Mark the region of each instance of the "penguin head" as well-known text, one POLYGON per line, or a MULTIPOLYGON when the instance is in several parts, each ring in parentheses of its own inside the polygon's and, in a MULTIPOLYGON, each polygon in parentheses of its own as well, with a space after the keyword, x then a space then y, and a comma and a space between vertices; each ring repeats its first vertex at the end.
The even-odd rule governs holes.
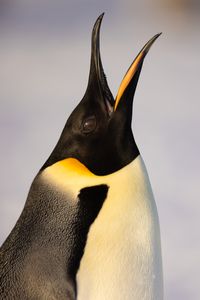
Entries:
POLYGON ((104 14, 102 14, 96 21, 92 31, 91 58, 88 85, 84 96, 80 102, 71 114, 68 119, 57 144, 50 156, 42 168, 43 169, 59 161, 69 158, 74 158, 78 160, 88 168, 92 172, 97 175, 106 175, 114 172, 122 168, 131 162, 139 155, 139 151, 134 139, 131 127, 132 119, 132 109, 133 99, 143 62, 146 55, 151 46, 160 34, 155 35, 141 50, 131 65, 124 77, 119 88, 116 98, 114 99, 107 82, 102 65, 100 53, 100 43, 99 39, 101 22, 104 14))

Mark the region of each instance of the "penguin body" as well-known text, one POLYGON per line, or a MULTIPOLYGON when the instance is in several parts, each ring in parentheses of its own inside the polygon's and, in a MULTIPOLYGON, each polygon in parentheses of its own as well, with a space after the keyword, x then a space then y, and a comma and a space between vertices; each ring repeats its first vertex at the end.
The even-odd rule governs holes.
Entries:
POLYGON ((32 184, 22 213, 13 230, 1 248, 0 261, 0 279, 1 285, 0 298, 10 300, 23 299, 114 300, 120 299, 127 300, 162 300, 162 271, 159 226, 158 217, 154 199, 145 167, 134 139, 131 127, 133 98, 144 59, 151 46, 159 35, 152 38, 142 49, 128 70, 121 84, 115 101, 108 86, 101 62, 99 46, 99 37, 100 27, 103 14, 97 20, 94 26, 92 36, 92 49, 90 71, 88 85, 85 95, 68 119, 58 142, 51 154, 36 176, 32 184))
POLYGON ((160 252, 159 225, 157 211, 149 180, 144 163, 140 154, 134 161, 118 171, 108 175, 102 176, 96 176, 83 166, 80 162, 68 159, 64 162, 58 163, 46 169, 43 176, 51 181, 51 185, 58 185, 60 190, 67 191, 71 191, 71 196, 76 202, 76 196, 79 190, 84 186, 108 186, 108 191, 107 196, 98 215, 90 227, 84 252, 76 278, 78 293, 77 300, 92 299, 99 300, 103 299, 108 300, 113 299, 138 299, 149 300, 162 299, 162 289, 157 288, 162 286, 162 265, 159 253, 160 252))
MULTIPOLYGON (((108 189, 106 185, 91 185, 88 187, 83 184, 79 189, 76 189, 76 196, 73 189, 63 190, 60 185, 51 182, 51 177, 45 175, 47 171, 44 171, 36 176, 31 186, 25 207, 15 227, 1 248, 0 273, 0 281, 1 285, 0 294, 0 299, 62 299, 67 299, 71 300, 76 298, 76 274, 82 256, 88 230, 102 206, 103 202, 106 197, 108 189)), ((65 178, 71 183, 70 175, 65 178)))

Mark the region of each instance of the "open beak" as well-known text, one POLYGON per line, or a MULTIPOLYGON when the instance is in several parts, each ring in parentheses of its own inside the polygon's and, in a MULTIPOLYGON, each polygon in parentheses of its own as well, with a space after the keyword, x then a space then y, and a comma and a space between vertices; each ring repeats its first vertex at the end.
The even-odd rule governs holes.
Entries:
POLYGON ((92 90, 94 95, 93 94, 92 98, 102 104, 102 98, 109 116, 111 116, 113 112, 115 112, 120 105, 118 103, 127 102, 122 106, 126 106, 126 110, 132 111, 132 103, 135 91, 144 59, 150 48, 155 41, 160 35, 161 33, 157 34, 152 38, 148 41, 139 53, 129 68, 123 79, 121 83, 115 101, 109 88, 103 68, 101 60, 100 51, 100 29, 104 13, 99 16, 94 25, 92 33, 91 53, 91 57, 89 78, 87 90, 86 92, 90 95, 92 90))

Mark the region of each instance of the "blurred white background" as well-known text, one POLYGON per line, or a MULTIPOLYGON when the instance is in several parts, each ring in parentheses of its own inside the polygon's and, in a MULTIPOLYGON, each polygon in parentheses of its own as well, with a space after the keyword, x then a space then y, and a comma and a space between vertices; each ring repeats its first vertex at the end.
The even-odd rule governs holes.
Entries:
POLYGON ((165 282, 165 300, 200 300, 200 294, 200 173, 200 133, 200 99, 199 95, 200 61, 200 1, 196 0, 133 0, 87 1, 68 0, 0 0, 0 135, 1 139, 0 156, 0 189, 1 197, 0 226, 0 242, 2 243, 13 227, 22 210, 31 183, 35 175, 50 153, 58 138, 69 114, 84 94, 88 78, 90 55, 90 37, 93 24, 100 13, 105 12, 101 33, 101 48, 103 64, 111 89, 115 95, 123 76, 136 54, 150 37, 162 30, 163 34, 151 49, 145 61, 135 97, 133 125, 136 140, 147 166, 154 191, 160 218, 165 282))

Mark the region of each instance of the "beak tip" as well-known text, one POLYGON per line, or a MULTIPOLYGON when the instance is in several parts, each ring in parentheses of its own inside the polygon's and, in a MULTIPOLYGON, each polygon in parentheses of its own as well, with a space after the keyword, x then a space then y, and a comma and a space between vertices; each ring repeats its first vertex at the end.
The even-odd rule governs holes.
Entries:
POLYGON ((104 11, 99 17, 102 19, 105 13, 104 11))
POLYGON ((98 36, 100 29, 103 17, 105 13, 103 12, 96 20, 96 21, 93 27, 92 35, 95 36, 97 34, 98 36))
POLYGON ((100 14, 96 21, 96 23, 101 23, 105 13, 104 11, 101 15, 100 14))
POLYGON ((142 51, 143 51, 144 55, 146 56, 146 55, 149 51, 151 47, 158 38, 162 33, 163 32, 161 32, 157 34, 152 37, 147 43, 144 47, 142 51))
POLYGON ((159 33, 155 36, 160 37, 158 36, 162 35, 162 32, 159 33))
POLYGON ((159 38, 162 34, 162 32, 161 32, 157 34, 153 37, 155 38, 154 41, 159 38))

